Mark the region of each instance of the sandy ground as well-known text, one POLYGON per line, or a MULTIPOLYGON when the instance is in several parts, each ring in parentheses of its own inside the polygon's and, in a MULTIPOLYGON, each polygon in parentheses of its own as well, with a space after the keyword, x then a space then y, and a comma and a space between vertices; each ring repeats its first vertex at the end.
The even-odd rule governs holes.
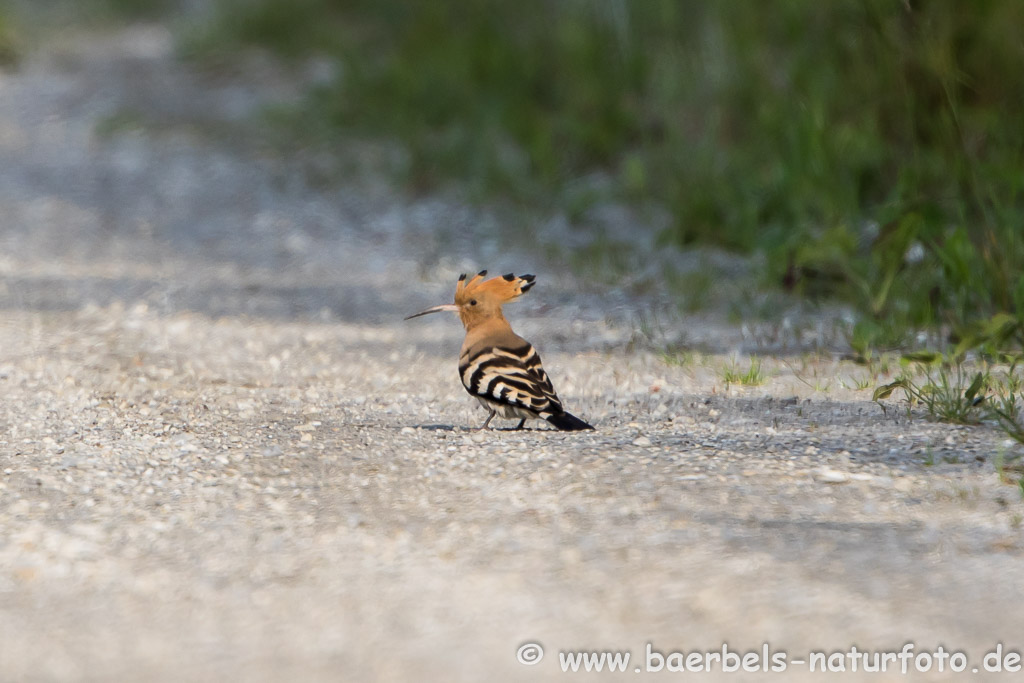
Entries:
MULTIPOLYGON (((675 366, 636 346, 633 316, 649 302, 584 286, 524 248, 506 253, 473 228, 476 211, 444 198, 407 199, 372 181, 310 184, 289 160, 262 154, 249 138, 197 134, 208 123, 228 129, 265 100, 292 96, 286 80, 269 73, 235 81, 174 62, 170 36, 157 26, 109 34, 67 36, 40 49, 0 81, 0 678, 13 681, 476 681, 561 680, 560 650, 630 651, 629 671, 600 678, 645 678, 647 644, 662 653, 714 650, 786 652, 786 673, 693 673, 709 680, 821 680, 798 661, 816 651, 962 650, 969 674, 999 642, 1008 650, 1024 647, 1024 537, 1020 491, 997 476, 995 460, 1008 446, 996 430, 937 424, 871 403, 864 369, 823 356, 784 355, 765 361, 765 385, 727 388, 721 373, 744 330, 684 318, 688 338, 720 340, 722 350, 675 366), (452 317, 402 322, 401 316, 449 299, 458 271, 477 268, 537 272, 539 285, 509 313, 519 332, 536 343, 567 406, 599 427, 595 433, 472 431, 485 415, 459 386, 455 365, 462 330, 452 317), (539 663, 519 664, 516 650, 533 641, 545 648, 539 663), (125 111, 151 123, 99 134, 125 111)), ((906 680, 900 673, 852 673, 842 680, 906 680)), ((950 680, 933 669, 910 680, 950 680)))

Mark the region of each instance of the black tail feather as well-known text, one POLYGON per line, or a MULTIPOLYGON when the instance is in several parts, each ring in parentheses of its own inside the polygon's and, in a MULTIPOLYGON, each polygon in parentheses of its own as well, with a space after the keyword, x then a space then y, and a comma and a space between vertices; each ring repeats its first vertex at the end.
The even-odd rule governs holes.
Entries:
POLYGON ((560 414, 552 414, 545 417, 547 421, 560 430, 569 431, 594 430, 594 427, 566 411, 560 414))

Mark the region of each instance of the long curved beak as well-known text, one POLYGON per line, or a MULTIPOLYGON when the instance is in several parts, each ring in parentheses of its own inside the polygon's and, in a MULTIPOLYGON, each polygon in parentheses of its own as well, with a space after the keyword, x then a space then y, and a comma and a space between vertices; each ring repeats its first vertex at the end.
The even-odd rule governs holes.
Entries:
POLYGON ((429 308, 419 313, 408 316, 403 320, 408 320, 432 313, 448 311, 453 312, 459 312, 459 307, 454 304, 444 304, 429 308))

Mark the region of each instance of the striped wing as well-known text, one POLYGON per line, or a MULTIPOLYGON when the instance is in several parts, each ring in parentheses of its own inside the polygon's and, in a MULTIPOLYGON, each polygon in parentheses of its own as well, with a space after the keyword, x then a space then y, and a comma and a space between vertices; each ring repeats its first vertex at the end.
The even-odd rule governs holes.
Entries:
POLYGON ((508 405, 527 409, 542 415, 553 413, 558 414, 564 412, 562 406, 534 348, 529 343, 516 348, 490 347, 479 352, 460 364, 460 374, 462 382, 471 395, 508 405))

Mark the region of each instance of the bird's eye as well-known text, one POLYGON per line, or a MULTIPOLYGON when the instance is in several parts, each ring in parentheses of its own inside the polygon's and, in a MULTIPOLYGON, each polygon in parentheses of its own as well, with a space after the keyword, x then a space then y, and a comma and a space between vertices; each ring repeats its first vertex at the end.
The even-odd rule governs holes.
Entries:
POLYGON ((473 299, 470 301, 470 305, 473 306, 477 305, 477 300, 473 299))

